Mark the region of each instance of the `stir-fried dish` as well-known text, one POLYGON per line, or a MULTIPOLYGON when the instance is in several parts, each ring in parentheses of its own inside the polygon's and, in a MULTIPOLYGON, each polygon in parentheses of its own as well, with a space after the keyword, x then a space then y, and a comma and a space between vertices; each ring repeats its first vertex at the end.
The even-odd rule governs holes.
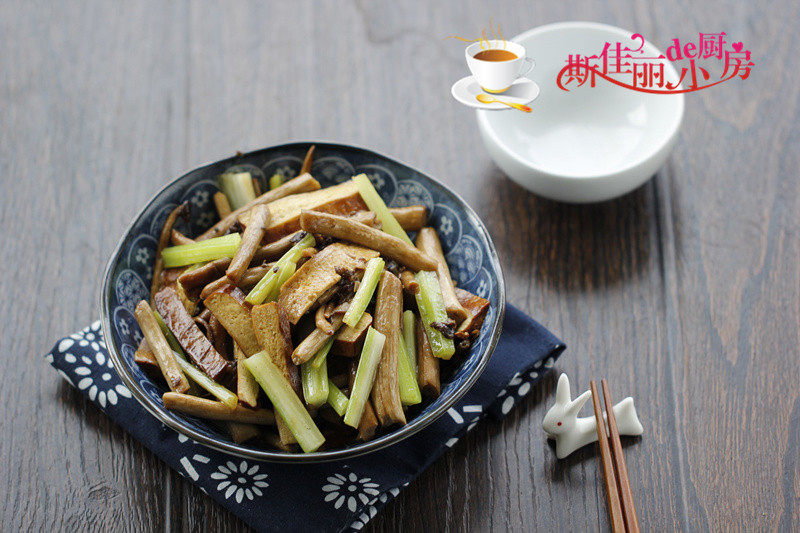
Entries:
POLYGON ((269 179, 270 190, 261 194, 259 182, 246 172, 222 174, 218 181, 220 191, 213 196, 220 221, 199 236, 185 236, 174 227, 179 218, 190 216, 188 205, 178 206, 167 219, 160 235, 150 300, 141 300, 135 314, 144 336, 134 360, 154 378, 163 378, 169 390, 162 399, 168 409, 209 420, 227 430, 235 442, 251 441, 286 451, 333 449, 364 441, 409 421, 440 394, 442 375, 453 369, 478 335, 490 302, 454 286, 436 230, 426 225, 428 212, 424 206, 388 208, 364 174, 324 190, 309 172, 314 152, 311 147, 298 177, 286 181, 278 174, 269 179))

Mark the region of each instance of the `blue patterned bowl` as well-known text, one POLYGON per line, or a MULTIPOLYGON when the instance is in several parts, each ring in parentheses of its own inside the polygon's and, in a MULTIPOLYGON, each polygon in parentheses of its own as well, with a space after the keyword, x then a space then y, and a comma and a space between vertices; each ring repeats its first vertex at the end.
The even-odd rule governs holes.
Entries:
POLYGON ((324 186, 337 184, 359 173, 366 173, 389 206, 424 204, 431 214, 431 223, 439 233, 452 274, 458 286, 490 300, 491 306, 479 337, 468 355, 442 385, 442 393, 405 426, 371 441, 342 449, 306 454, 274 451, 236 443, 203 420, 169 411, 164 407, 161 397, 163 389, 149 378, 133 361, 134 353, 142 335, 134 316, 134 308, 141 299, 148 298, 158 235, 168 213, 181 202, 191 202, 192 219, 188 227, 179 228, 191 235, 202 232, 217 219, 211 196, 216 192, 215 177, 224 172, 239 169, 249 171, 266 186, 266 179, 277 171, 294 177, 311 143, 293 143, 263 149, 203 166, 178 178, 155 195, 133 221, 111 256, 104 275, 100 300, 103 331, 113 363, 122 380, 141 404, 167 426, 199 442, 219 450, 245 457, 274 462, 312 462, 344 459, 379 449, 402 440, 432 423, 469 390, 488 362, 499 338, 505 306, 505 287, 496 251, 487 230, 470 207, 458 196, 439 182, 416 170, 378 153, 347 145, 316 143, 316 157, 311 173, 324 186))

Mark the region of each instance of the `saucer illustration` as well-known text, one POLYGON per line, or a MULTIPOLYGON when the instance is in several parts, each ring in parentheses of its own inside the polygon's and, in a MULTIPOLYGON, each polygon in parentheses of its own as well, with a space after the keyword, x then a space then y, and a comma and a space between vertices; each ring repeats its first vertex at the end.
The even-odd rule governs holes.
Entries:
MULTIPOLYGON (((465 105, 481 109, 493 110, 510 109, 508 106, 496 102, 485 104, 478 101, 476 97, 480 94, 485 92, 477 82, 473 76, 468 76, 457 81, 451 88, 451 94, 456 100, 465 105)), ((504 92, 500 94, 491 94, 491 96, 510 102, 521 104, 526 104, 536 99, 540 92, 539 86, 531 80, 523 77, 520 77, 514 81, 512 85, 504 92)))

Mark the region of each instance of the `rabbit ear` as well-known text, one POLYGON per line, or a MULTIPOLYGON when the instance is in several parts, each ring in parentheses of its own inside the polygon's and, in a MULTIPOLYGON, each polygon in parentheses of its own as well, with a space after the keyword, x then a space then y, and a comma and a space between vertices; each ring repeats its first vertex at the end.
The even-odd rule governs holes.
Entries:
POLYGON ((559 378, 557 386, 556 397, 556 403, 561 405, 565 405, 570 402, 571 396, 569 380, 566 374, 562 373, 559 378))
POLYGON ((569 404, 568 412, 571 414, 577 415, 577 414, 585 404, 591 397, 591 391, 586 391, 579 396, 573 401, 569 404))

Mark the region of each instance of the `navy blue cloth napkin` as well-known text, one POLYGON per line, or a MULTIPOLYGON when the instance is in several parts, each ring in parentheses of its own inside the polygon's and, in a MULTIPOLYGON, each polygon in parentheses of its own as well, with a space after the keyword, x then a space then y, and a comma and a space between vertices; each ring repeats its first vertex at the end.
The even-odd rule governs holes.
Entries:
POLYGON ((182 475, 189 478, 203 491, 255 528, 264 531, 336 531, 361 529, 390 499, 471 429, 487 412, 498 418, 507 414, 553 364, 565 347, 560 340, 510 304, 506 309, 503 333, 488 366, 471 390, 438 420, 420 432, 397 444, 371 454, 344 461, 309 465, 284 465, 246 460, 207 448, 168 428, 145 411, 118 378, 105 346, 99 321, 86 328, 59 341, 45 357, 64 379, 101 407, 112 419, 182 475))

